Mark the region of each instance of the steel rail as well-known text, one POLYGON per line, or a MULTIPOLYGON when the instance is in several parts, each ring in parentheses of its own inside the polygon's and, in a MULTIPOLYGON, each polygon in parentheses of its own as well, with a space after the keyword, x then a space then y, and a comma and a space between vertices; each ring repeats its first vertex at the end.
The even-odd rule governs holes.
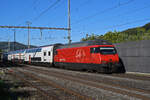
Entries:
POLYGON ((36 86, 29 81, 25 79, 26 78, 19 75, 15 72, 12 72, 14 73, 10 73, 21 80, 25 82, 26 85, 27 83, 29 87, 30 86, 36 89, 38 89, 36 90, 40 93, 39 94, 44 96, 49 100, 54 100, 54 97, 56 100, 59 100, 55 98, 57 97, 55 97, 49 94, 48 93, 37 86, 36 86))
MULTIPOLYGON (((97 85, 93 83, 89 83, 91 82, 85 78, 84 79, 80 77, 81 78, 79 79, 76 78, 71 75, 67 75, 57 72, 51 72, 51 73, 45 70, 42 72, 42 68, 41 70, 35 70, 35 68, 33 68, 33 71, 35 71, 39 73, 42 73, 48 75, 52 75, 56 77, 65 79, 80 83, 87 85, 96 87, 97 88, 102 88, 102 89, 111 91, 125 95, 127 95, 133 97, 133 96, 139 98, 143 100, 150 100, 150 98, 139 94, 133 93, 126 91, 113 88, 108 87, 110 88, 101 85, 97 85), (84 82, 80 80, 81 79, 88 81, 90 82, 84 82)), ((125 86, 126 89, 133 90, 133 89, 140 92, 144 92, 146 91, 133 88, 134 89, 126 87, 125 86)), ((106 83, 106 84, 111 85, 117 87, 119 87, 116 85, 110 84, 106 83)), ((30 72, 32 70, 30 67, 30 72)), ((120 86, 121 87, 123 88, 123 86, 120 86)), ((146 93, 150 93, 148 92, 146 92, 146 93)))
MULTIPOLYGON (((65 92, 66 93, 73 95, 83 100, 94 100, 92 98, 81 95, 80 94, 76 92, 62 87, 50 81, 48 81, 42 78, 37 77, 34 75, 30 73, 30 74, 26 72, 18 70, 16 71, 19 71, 24 74, 28 76, 41 81, 50 85, 51 86, 52 86, 65 92)), ((15 70, 16 70, 16 69, 15 68, 15 70)))

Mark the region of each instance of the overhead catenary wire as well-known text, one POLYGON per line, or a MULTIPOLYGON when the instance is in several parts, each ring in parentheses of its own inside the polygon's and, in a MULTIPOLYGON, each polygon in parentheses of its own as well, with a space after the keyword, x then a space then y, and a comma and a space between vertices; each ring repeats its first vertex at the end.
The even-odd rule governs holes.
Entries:
MULTIPOLYGON (((43 11, 36 17, 32 19, 32 22, 36 20, 38 20, 38 18, 42 16, 44 14, 50 9, 56 5, 60 0, 58 0, 55 2, 46 9, 43 11)), ((38 4, 36 3, 40 0, 36 0, 32 3, 34 4, 38 4)), ((21 24, 22 23, 18 24, 21 25, 21 24)))
POLYGON ((48 11, 60 2, 62 0, 56 0, 55 2, 46 9, 42 11, 39 15, 31 20, 32 22, 37 20, 48 11))
MULTIPOLYGON (((102 27, 98 29, 104 29, 116 28, 124 26, 129 25, 140 22, 146 21, 150 21, 150 17, 147 18, 135 20, 128 22, 120 24, 112 25, 113 26, 104 27, 102 28, 102 27)), ((74 32, 81 32, 81 31, 82 30, 77 30, 74 32)), ((87 32, 82 32, 83 33, 89 33, 87 32)))
MULTIPOLYGON (((37 20, 49 10, 52 8, 56 9, 55 8, 55 5, 58 5, 56 4, 62 0, 58 0, 56 1, 47 8, 41 12, 40 13, 39 15, 33 18, 30 19, 32 20, 28 20, 33 23, 33 21, 36 21, 37 20)), ((34 10, 35 10, 35 6, 33 5, 35 5, 40 2, 38 1, 40 0, 34 0, 32 5, 34 10)), ((26 22, 26 21, 21 22, 23 23, 18 24, 18 26, 26 22)))
POLYGON ((85 1, 80 4, 77 5, 80 6, 73 9, 72 10, 71 12, 73 12, 79 9, 81 9, 81 6, 82 7, 86 5, 91 1, 93 0, 87 0, 85 1), (80 8, 79 8, 79 7, 80 7, 80 8))
MULTIPOLYGON (((39 3, 40 0, 34 0, 31 5, 31 7, 33 7, 34 10, 35 10, 35 5, 37 5, 37 3, 39 3)), ((23 24, 26 24, 26 22, 27 20, 24 21, 21 21, 18 25, 19 26, 23 24)), ((21 19, 28 14, 23 15, 17 19, 21 19)), ((28 8, 30 8, 28 7, 28 8)), ((29 9, 30 10, 30 9, 29 9)), ((20 20, 19 21, 20 21, 20 20)))
POLYGON ((31 27, 25 26, 0 26, 0 28, 15 28, 28 29, 40 29, 53 30, 72 30, 69 28, 63 28, 49 27, 33 27, 29 26, 31 27))
MULTIPOLYGON (((134 9, 135 10, 131 10, 124 12, 122 12, 123 14, 120 14, 112 16, 108 16, 107 19, 111 20, 109 19, 116 18, 123 16, 128 16, 135 13, 139 12, 145 9, 150 7, 150 3, 149 5, 147 5, 143 7, 134 9), (124 14, 124 13, 125 13, 126 14, 124 14)), ((102 20, 106 20, 106 18, 102 18, 104 19, 99 19, 98 21, 102 20)), ((95 22, 91 23, 89 24, 94 24, 95 22)), ((97 21, 96 20, 96 22, 97 22, 97 21)), ((107 21, 108 21, 108 20, 107 20, 107 21)))
POLYGON ((81 4, 78 5, 81 6, 85 5, 89 3, 89 1, 92 1, 90 0, 86 0, 86 1, 81 3, 81 4))
POLYGON ((129 25, 135 23, 146 21, 150 21, 150 17, 148 18, 140 19, 128 22, 120 24, 118 24, 110 26, 104 28, 102 29, 107 29, 117 27, 121 27, 127 25, 129 25))
POLYGON ((130 0, 124 3, 120 3, 118 6, 118 4, 109 8, 105 9, 101 11, 99 11, 92 15, 86 17, 78 20, 72 23, 72 25, 75 24, 77 24, 81 22, 89 19, 97 16, 98 15, 108 12, 122 6, 127 5, 134 1, 135 0, 130 0))
POLYGON ((143 7, 132 10, 130 10, 126 12, 125 13, 124 11, 125 15, 123 14, 119 14, 116 16, 126 16, 131 13, 131 14, 139 12, 145 9, 150 7, 150 3, 149 5, 147 5, 143 7))
POLYGON ((61 6, 60 5, 62 5, 64 3, 63 0, 61 0, 57 6, 54 7, 53 9, 56 9, 61 6), (62 1, 62 2, 61 2, 62 1), (60 2, 61 2, 61 3, 60 2))
POLYGON ((36 9, 36 6, 35 5, 40 1, 38 0, 34 0, 32 5, 34 10, 36 9))
MULTIPOLYGON (((38 16, 32 19, 32 22, 38 19, 40 18, 38 17, 40 17, 44 14, 49 10, 52 8, 54 9, 55 5, 59 4, 57 3, 61 1, 62 0, 56 0, 56 2, 55 2, 46 9, 41 12, 38 16)), ((51 27, 53 28, 45 27, 41 28, 43 27, 28 27, 31 29, 41 29, 39 30, 48 29, 61 30, 71 30, 68 28, 57 28, 51 27)), ((25 28, 26 30, 26 26, 0 26, 0 28, 21 28, 19 29, 25 28)), ((18 24, 21 25, 21 24, 22 23, 18 24)), ((42 32, 41 35, 42 37, 42 32)), ((35 2, 37 2, 36 0, 35 2)))
MULTIPOLYGON (((120 14, 113 16, 108 16, 107 18, 111 19, 111 18, 123 16, 127 16, 141 11, 145 9, 150 7, 150 4, 148 4, 143 7, 139 8, 135 8, 135 9, 124 12, 121 12, 126 14, 120 14)), ((129 25, 134 23, 135 22, 136 23, 144 21, 148 21, 149 19, 150 18, 146 18, 141 20, 136 20, 124 23, 116 25, 104 27, 100 29, 108 29, 112 28, 121 27, 129 24, 129 25)), ((81 29, 80 31, 78 30, 73 30, 71 31, 80 32, 81 33, 81 29)), ((101 20, 106 20, 106 18, 102 18, 104 19, 98 19, 101 20)), ((82 31, 82 33, 89 33, 87 32, 86 32, 82 31)), ((94 24, 95 20, 93 23, 89 23, 92 24, 94 24)))

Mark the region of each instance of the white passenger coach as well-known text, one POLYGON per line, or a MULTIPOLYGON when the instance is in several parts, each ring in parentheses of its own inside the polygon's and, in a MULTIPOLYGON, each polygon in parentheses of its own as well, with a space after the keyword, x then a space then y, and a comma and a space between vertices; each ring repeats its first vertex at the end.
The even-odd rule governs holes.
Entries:
MULTIPOLYGON (((29 63, 34 63, 32 64, 36 63, 37 65, 37 61, 39 63, 49 63, 47 64, 52 65, 53 61, 53 53, 54 45, 49 45, 47 46, 43 46, 35 48, 29 49, 20 50, 8 52, 7 55, 8 56, 4 59, 8 59, 6 60, 14 62, 29 63)), ((6 53, 5 54, 6 56, 6 53)))

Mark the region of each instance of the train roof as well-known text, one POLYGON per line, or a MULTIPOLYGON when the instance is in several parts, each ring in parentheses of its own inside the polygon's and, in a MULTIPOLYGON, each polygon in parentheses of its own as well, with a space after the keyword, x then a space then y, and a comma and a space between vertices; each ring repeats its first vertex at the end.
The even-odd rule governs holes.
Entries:
POLYGON ((67 48, 78 47, 88 46, 95 45, 111 45, 113 44, 107 41, 108 40, 97 39, 96 40, 92 40, 80 42, 77 42, 69 44, 65 44, 58 47, 57 49, 67 48))
POLYGON ((19 50, 7 52, 7 54, 14 54, 18 53, 22 53, 26 50, 22 49, 24 50, 19 50))
POLYGON ((41 52, 41 48, 33 48, 31 49, 26 49, 26 53, 30 53, 37 52, 41 52))
POLYGON ((41 50, 43 47, 56 46, 64 45, 60 43, 55 43, 57 44, 46 45, 33 48, 27 49, 23 49, 14 51, 6 52, 6 54, 11 54, 24 53, 24 52, 27 53, 40 52, 41 52, 41 50))
POLYGON ((57 44, 52 44, 48 45, 40 46, 40 48, 44 47, 55 46, 64 45, 60 43, 55 43, 57 44))

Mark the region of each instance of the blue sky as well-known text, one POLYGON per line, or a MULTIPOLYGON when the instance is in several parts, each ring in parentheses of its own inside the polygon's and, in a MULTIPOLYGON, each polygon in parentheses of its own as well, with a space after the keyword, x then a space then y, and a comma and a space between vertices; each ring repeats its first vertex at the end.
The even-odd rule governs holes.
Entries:
MULTIPOLYGON (((75 42, 80 41, 82 37, 85 37, 86 33, 91 34, 93 33, 99 35, 104 34, 109 31, 115 31, 113 30, 121 31, 126 29, 144 25, 145 24, 149 22, 150 22, 150 4, 149 0, 70 0, 71 2, 71 38, 73 42, 75 42), (125 24, 128 23, 130 24, 125 24)), ((67 14, 68 9, 67 4, 68 6, 68 0, 0 0, 0 25, 25 26, 27 25, 25 21, 29 21, 32 23, 31 26, 35 26, 58 27, 58 28, 67 27, 68 20, 66 19, 68 18, 67 14), (54 4, 55 3, 57 4, 40 16, 41 12, 42 12, 46 9, 54 4)), ((40 30, 30 30, 31 36, 30 34, 31 44, 34 45, 45 45, 57 43, 66 43, 69 41, 66 39, 68 31, 45 30, 42 30, 42 38, 40 38, 40 30)), ((0 29, 0 41, 8 41, 8 39, 13 42, 13 33, 12 29, 0 29)), ((27 30, 25 29, 16 29, 16 38, 17 42, 21 42, 22 43, 27 44, 27 30)))

